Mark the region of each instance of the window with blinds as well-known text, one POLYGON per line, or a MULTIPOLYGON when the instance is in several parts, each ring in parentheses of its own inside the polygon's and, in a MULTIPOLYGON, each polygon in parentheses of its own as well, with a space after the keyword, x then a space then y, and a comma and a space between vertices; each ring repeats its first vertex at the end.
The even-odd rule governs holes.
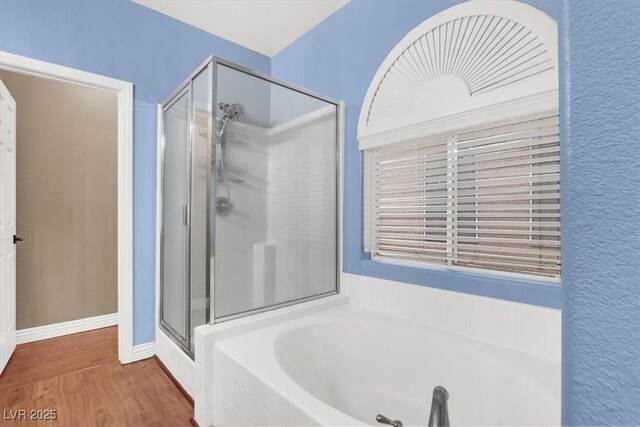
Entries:
POLYGON ((416 142, 395 144, 364 150, 364 245, 374 258, 402 261, 496 270, 542 276, 558 277, 560 273, 560 164, 558 111, 552 111, 465 130, 416 142))

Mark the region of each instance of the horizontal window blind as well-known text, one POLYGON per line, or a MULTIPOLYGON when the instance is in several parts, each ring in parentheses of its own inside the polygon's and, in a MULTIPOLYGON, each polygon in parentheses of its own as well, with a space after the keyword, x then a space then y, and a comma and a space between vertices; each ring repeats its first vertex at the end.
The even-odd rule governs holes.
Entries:
POLYGON ((364 245, 374 258, 478 268, 547 276, 560 276, 560 179, 559 122, 557 111, 504 121, 412 143, 398 144, 364 150, 364 245))

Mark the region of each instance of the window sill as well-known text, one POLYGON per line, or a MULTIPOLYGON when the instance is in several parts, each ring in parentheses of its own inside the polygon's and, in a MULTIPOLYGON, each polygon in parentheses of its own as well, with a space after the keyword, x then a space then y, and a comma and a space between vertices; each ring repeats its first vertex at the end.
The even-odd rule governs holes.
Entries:
POLYGON ((556 280, 542 278, 540 279, 474 271, 468 271, 442 266, 410 265, 383 260, 361 259, 359 274, 366 276, 380 278, 446 290, 540 306, 558 309, 562 308, 562 295, 560 283, 556 280))

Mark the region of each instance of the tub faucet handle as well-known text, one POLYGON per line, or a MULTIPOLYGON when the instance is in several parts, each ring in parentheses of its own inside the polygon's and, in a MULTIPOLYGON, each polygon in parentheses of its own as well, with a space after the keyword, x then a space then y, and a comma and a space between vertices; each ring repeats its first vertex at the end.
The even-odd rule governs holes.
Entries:
POLYGON ((399 420, 392 420, 389 418, 379 413, 376 417, 376 421, 379 423, 391 425, 393 427, 403 427, 403 423, 399 420))

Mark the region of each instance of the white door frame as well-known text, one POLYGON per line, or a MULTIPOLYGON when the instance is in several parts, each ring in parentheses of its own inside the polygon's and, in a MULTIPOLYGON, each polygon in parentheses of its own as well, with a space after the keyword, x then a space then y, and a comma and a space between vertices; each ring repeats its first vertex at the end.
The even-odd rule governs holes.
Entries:
POLYGON ((133 335, 133 275, 132 271, 133 247, 132 225, 133 221, 133 87, 132 83, 103 76, 0 51, 0 69, 89 87, 117 94, 117 109, 118 125, 117 140, 118 164, 117 168, 118 184, 117 194, 118 238, 118 354, 120 363, 129 363, 134 361, 133 335))

